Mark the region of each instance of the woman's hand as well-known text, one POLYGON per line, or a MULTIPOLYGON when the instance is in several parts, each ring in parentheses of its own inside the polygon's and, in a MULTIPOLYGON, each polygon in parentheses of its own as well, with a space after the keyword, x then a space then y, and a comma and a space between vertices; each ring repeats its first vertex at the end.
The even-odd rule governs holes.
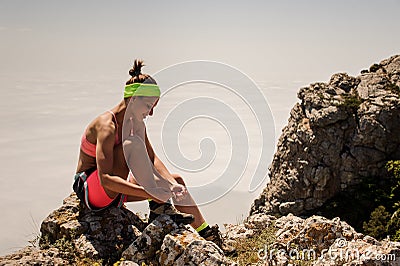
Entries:
POLYGON ((176 183, 177 184, 172 184, 171 189, 172 194, 176 201, 180 201, 184 199, 186 196, 188 192, 185 186, 184 186, 180 184, 176 183))

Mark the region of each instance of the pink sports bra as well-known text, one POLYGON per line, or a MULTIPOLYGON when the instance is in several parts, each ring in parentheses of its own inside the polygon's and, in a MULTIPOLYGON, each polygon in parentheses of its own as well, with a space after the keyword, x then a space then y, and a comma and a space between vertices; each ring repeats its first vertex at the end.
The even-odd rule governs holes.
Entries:
MULTIPOLYGON (((86 154, 92 157, 96 157, 96 144, 94 144, 88 141, 86 137, 86 129, 83 135, 82 134, 80 149, 86 154)), ((117 135, 116 133, 115 135, 115 145, 119 144, 120 142, 118 135, 118 123, 115 114, 111 111, 107 111, 110 112, 113 116, 114 121, 116 128, 117 135)))

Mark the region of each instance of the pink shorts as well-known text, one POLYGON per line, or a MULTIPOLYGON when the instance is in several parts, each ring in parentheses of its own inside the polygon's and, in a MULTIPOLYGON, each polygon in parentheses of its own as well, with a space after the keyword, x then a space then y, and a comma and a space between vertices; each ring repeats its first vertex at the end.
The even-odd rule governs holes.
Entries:
MULTIPOLYGON (((111 198, 108 196, 100 182, 100 179, 98 174, 98 170, 97 169, 92 173, 91 173, 87 179, 88 191, 88 199, 91 206, 98 208, 102 208, 107 206, 111 204, 115 199, 116 198, 111 198)), ((123 202, 127 202, 127 196, 125 195, 121 195, 122 198, 123 196, 123 202)), ((129 179, 129 174, 127 179, 128 181, 129 179)))

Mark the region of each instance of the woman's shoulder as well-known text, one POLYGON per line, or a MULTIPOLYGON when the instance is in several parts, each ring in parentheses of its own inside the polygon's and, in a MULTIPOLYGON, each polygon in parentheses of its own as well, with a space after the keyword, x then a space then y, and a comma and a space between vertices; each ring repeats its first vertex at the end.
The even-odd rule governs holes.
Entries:
POLYGON ((108 112, 106 112, 100 115, 95 119, 95 123, 96 127, 103 129, 115 129, 115 125, 113 121, 112 115, 108 112))
POLYGON ((106 113, 101 114, 91 121, 87 128, 88 131, 94 133, 97 135, 100 133, 105 136, 112 135, 116 134, 115 133, 116 128, 109 113, 105 112, 106 113))

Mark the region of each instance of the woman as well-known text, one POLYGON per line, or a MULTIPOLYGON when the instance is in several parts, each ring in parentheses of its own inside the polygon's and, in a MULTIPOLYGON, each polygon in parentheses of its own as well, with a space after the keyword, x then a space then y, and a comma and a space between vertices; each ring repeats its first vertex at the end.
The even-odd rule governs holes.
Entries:
POLYGON ((81 146, 76 176, 84 176, 87 180, 88 192, 86 205, 95 209, 100 209, 112 205, 121 206, 123 202, 130 201, 149 200, 151 220, 162 214, 170 215, 176 222, 190 224, 206 239, 221 244, 218 227, 216 226, 210 227, 205 221, 194 201, 186 189, 183 179, 178 175, 172 175, 155 153, 147 137, 145 124, 143 119, 153 114, 153 108, 159 100, 160 91, 155 80, 149 75, 140 73, 144 62, 135 60, 133 68, 128 73, 132 76, 126 83, 124 94, 124 98, 118 105, 94 119, 87 127, 81 141, 81 146), (174 201, 176 209, 170 202, 171 197, 174 201))

